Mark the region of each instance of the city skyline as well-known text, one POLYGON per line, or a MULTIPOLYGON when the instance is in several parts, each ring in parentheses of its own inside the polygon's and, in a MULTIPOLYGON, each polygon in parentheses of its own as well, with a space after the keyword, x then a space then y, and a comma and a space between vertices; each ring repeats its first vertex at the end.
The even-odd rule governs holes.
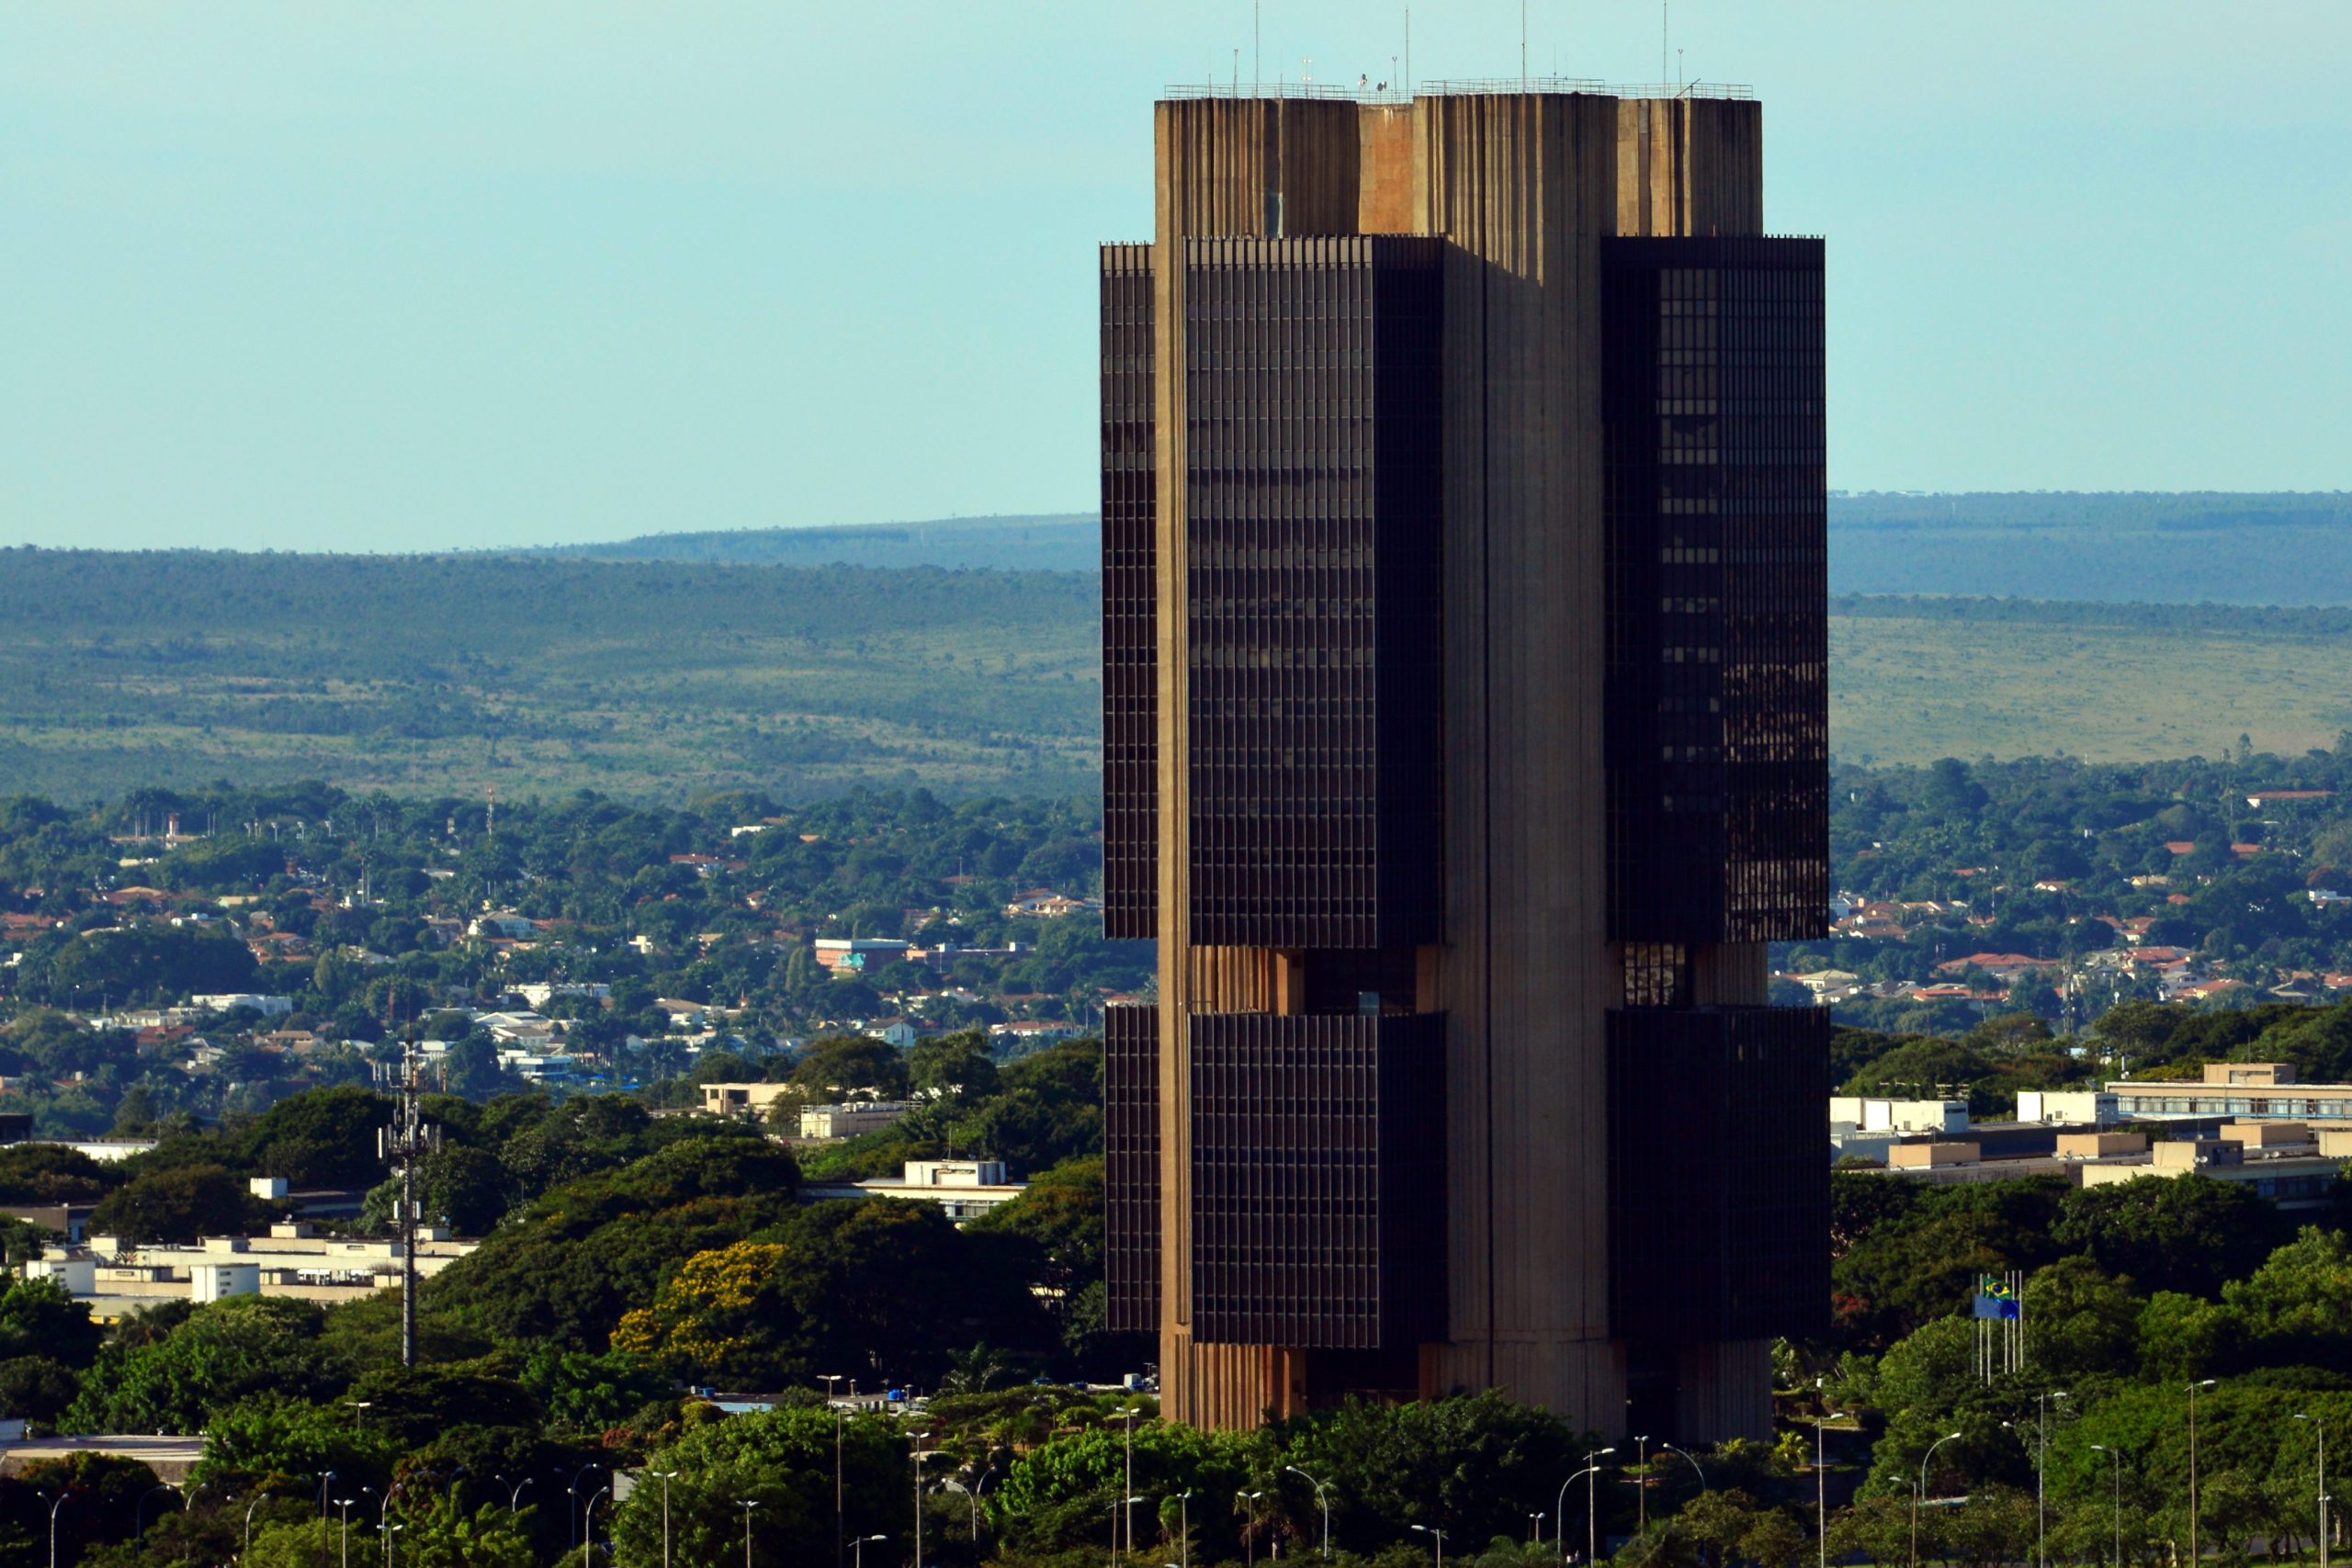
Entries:
MULTIPOLYGON (((0 78, 10 102, 0 285, 36 306, 11 320, 0 402, 0 544, 391 549, 568 543, 649 532, 1086 509, 1091 279, 1068 257, 1149 223, 1123 174, 1148 141, 1137 106, 1170 83, 1250 72, 1250 6, 1027 7, 985 15, 920 4, 828 14, 710 5, 690 19, 447 7, 369 18, 232 6, 118 17, 17 10, 0 23, 0 78)), ((2324 6, 1912 9, 1676 3, 1668 52, 1695 78, 1747 82, 1774 105, 1774 231, 1838 233, 1831 483, 1840 489, 2335 489, 2347 481, 2332 432, 2348 309, 2331 284, 2345 231, 2352 115, 2329 88, 2352 53, 2352 18, 2324 6)), ((1263 6, 1262 73, 1353 81, 1402 54, 1402 15, 1304 2, 1263 6)), ((1660 73, 1657 9, 1529 7, 1531 68, 1627 83, 1660 73)), ((1520 62, 1517 6, 1423 6, 1412 21, 1418 78, 1508 75, 1520 62)))

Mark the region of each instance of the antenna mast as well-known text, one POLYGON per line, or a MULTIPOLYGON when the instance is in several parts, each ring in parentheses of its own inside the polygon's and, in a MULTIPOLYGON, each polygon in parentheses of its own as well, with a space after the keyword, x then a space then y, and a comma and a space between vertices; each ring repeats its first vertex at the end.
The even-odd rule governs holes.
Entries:
POLYGON ((419 1279, 416 1261, 416 1235, 420 1216, 415 1187, 419 1157, 440 1148, 440 1127, 424 1123, 421 1116, 421 1066, 413 1038, 404 1039, 399 1075, 399 1100, 393 1126, 379 1130, 379 1156, 393 1167, 400 1184, 397 1225, 401 1246, 401 1363, 406 1369, 417 1365, 416 1292, 419 1279))

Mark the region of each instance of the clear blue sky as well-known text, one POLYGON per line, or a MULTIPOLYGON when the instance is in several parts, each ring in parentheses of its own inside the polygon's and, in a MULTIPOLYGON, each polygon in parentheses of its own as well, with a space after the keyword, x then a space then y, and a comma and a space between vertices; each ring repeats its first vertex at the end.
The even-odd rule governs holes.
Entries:
MULTIPOLYGON (((590 540, 647 532, 1087 508, 1093 498, 1093 243, 1148 232, 1148 103, 1163 84, 1250 67, 1249 0, 862 0, 654 4, 207 2, 0 7, 0 543, 397 549, 590 540)), ((1770 225, 1830 241, 1833 485, 1854 489, 2352 489, 2352 7, 2338 0, 2239 2, 1675 0, 1672 29, 1690 76, 1751 83, 1765 102, 1770 225)), ((1357 0, 1265 0, 1263 69, 1351 82, 1401 50, 1404 6, 1357 0)), ((1657 5, 1530 0, 1532 65, 1623 83, 1658 74, 1657 5)), ((1413 12, 1413 67, 1420 78, 1517 73, 1518 0, 1425 0, 1413 12)))

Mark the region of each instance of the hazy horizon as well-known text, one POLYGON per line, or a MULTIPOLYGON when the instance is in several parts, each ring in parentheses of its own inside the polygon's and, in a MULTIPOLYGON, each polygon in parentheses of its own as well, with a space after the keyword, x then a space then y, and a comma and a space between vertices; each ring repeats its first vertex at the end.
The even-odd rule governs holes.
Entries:
MULTIPOLYGON (((0 544, 408 551, 593 544, 657 534, 1091 512, 1095 483, 1093 245, 1148 231, 1148 104, 1166 84, 1251 71, 1248 4, 965 7, 922 0, 826 10, 718 0, 651 13, 541 3, 487 9, 442 3, 377 12, 255 4, 0 13, 0 284, 15 302, 0 337, 0 544)), ((1844 491, 2331 491, 2352 484, 2338 423, 2352 328, 2340 263, 2352 230, 2351 11, 2316 3, 1878 6, 1806 0, 1768 7, 1676 0, 1670 42, 1689 77, 1750 83, 1765 106, 1769 227, 1828 236, 1831 485, 1844 491)), ((1402 47, 1403 8, 1267 0, 1262 74, 1385 75, 1402 47)), ((1531 69, 1636 83, 1660 74, 1659 8, 1530 6, 1531 69)), ((1416 79, 1517 73, 1520 6, 1481 0, 1414 13, 1416 79)))

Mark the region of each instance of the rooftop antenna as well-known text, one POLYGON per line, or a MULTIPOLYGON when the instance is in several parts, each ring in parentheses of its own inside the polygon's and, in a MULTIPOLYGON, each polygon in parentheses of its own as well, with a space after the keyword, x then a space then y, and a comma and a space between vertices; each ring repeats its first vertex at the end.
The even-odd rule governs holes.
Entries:
POLYGON ((1410 10, 1408 5, 1404 10, 1404 73, 1408 96, 1411 96, 1412 72, 1410 62, 1410 10))
POLYGON ((1261 30, 1260 0, 1253 0, 1253 98, 1260 96, 1261 83, 1261 30))
POLYGON ((1661 82, 1666 81, 1668 65, 1668 51, 1669 37, 1668 16, 1670 8, 1670 0, 1661 0, 1661 82))
POLYGON ((1522 92, 1526 91, 1528 83, 1527 38, 1527 8, 1526 0, 1521 0, 1521 26, 1520 32, 1521 80, 1522 92))

